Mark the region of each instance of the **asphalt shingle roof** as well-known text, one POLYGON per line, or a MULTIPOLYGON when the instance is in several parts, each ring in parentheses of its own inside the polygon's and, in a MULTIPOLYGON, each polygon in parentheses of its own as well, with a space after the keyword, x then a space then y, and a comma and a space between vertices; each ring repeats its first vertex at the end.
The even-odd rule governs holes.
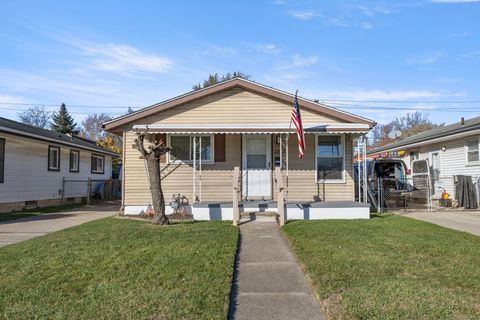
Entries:
POLYGON ((465 120, 463 126, 459 120, 459 122, 445 126, 419 133, 405 138, 377 148, 368 151, 368 154, 374 154, 386 151, 415 143, 426 141, 431 140, 429 139, 439 138, 459 133, 462 133, 477 129, 480 129, 480 117, 476 117, 471 119, 465 120))
POLYGON ((60 144, 69 144, 67 145, 75 144, 78 148, 85 149, 94 150, 99 153, 111 155, 119 155, 104 148, 97 146, 95 141, 83 138, 73 136, 73 137, 53 131, 36 127, 15 121, 8 119, 0 117, 0 132, 3 131, 8 133, 12 133, 7 129, 18 131, 25 134, 25 136, 34 139, 39 139, 44 138, 50 140, 56 140, 60 144), (34 135, 39 137, 35 138, 28 135, 34 135), (3 130, 2 128, 8 128, 3 130))

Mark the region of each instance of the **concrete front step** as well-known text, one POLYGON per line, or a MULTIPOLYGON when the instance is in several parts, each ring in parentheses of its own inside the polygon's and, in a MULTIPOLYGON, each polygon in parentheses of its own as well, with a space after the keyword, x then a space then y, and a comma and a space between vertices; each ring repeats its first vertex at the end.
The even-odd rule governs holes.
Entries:
POLYGON ((249 218, 251 219, 257 217, 277 217, 278 215, 278 213, 273 211, 245 211, 240 213, 240 218, 249 218))

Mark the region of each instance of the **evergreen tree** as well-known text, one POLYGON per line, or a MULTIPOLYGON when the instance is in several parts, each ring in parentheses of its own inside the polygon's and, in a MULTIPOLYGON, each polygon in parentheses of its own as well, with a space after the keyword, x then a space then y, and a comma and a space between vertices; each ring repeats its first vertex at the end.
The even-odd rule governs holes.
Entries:
POLYGON ((59 112, 54 114, 52 118, 53 122, 51 122, 51 129, 58 132, 65 134, 78 134, 78 131, 76 127, 77 123, 75 123, 73 118, 68 112, 65 104, 63 103, 61 104, 59 112))

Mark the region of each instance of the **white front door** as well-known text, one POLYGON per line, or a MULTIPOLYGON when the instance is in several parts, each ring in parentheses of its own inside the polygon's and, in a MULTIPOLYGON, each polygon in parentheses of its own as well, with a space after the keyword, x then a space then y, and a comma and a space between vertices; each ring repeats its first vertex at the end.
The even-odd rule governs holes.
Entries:
POLYGON ((243 166, 242 171, 243 177, 242 181, 243 185, 243 196, 247 199, 271 199, 272 178, 271 165, 271 135, 247 134, 243 136, 242 160, 243 166))

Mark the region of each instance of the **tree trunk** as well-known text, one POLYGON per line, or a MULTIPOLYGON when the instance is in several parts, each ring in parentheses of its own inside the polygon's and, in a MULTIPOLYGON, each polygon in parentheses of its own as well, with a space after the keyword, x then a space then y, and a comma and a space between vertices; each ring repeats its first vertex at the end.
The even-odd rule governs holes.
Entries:
POLYGON ((169 223, 168 219, 165 213, 165 202, 163 192, 161 185, 161 180, 160 159, 153 156, 153 152, 147 159, 147 167, 149 172, 151 193, 152 197, 152 202, 154 213, 153 224, 159 224, 161 225, 169 223))
POLYGON ((161 179, 160 160, 163 155, 171 150, 171 148, 166 146, 161 140, 154 143, 147 148, 151 151, 147 151, 144 147, 145 133, 137 132, 137 139, 134 140, 136 149, 138 149, 146 163, 148 174, 153 207, 154 213, 153 224, 165 225, 169 223, 165 213, 165 202, 161 184, 161 179))

